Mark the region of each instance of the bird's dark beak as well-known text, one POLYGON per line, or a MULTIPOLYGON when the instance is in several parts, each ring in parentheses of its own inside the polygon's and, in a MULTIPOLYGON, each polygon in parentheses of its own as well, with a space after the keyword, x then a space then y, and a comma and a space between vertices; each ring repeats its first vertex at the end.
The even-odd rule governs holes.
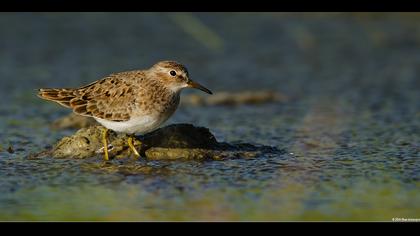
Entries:
POLYGON ((209 94, 212 94, 212 92, 208 89, 198 83, 191 80, 189 80, 187 84, 188 84, 188 87, 195 88, 203 91, 209 94))

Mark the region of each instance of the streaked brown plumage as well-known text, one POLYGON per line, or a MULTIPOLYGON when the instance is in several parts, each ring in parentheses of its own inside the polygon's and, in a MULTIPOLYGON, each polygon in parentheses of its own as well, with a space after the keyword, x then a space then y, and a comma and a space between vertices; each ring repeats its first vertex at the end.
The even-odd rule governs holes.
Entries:
POLYGON ((152 79, 146 77, 143 71, 138 70, 113 74, 107 77, 80 88, 72 89, 65 88, 59 89, 39 89, 39 96, 44 99, 56 102, 68 108, 72 108, 74 112, 80 115, 100 118, 112 121, 125 121, 129 120, 131 116, 151 114, 153 109, 160 109, 156 112, 162 112, 170 103, 173 98, 174 94, 162 85, 159 80, 152 79))

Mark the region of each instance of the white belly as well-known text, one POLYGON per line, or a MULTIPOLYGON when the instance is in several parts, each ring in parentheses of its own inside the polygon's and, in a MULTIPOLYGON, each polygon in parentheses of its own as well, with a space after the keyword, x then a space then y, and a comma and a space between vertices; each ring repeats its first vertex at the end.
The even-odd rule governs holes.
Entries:
POLYGON ((161 116, 160 118, 155 116, 147 115, 148 116, 143 116, 131 119, 127 121, 115 122, 117 121, 110 121, 99 118, 94 118, 97 122, 109 129, 119 132, 131 134, 135 133, 144 134, 152 131, 158 128, 162 123, 166 121, 169 117, 161 116))

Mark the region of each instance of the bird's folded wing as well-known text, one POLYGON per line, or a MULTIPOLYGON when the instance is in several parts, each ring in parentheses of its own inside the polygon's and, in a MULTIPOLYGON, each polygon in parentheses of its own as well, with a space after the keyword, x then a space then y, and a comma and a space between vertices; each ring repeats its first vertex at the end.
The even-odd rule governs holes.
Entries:
POLYGON ((130 114, 134 107, 137 96, 134 93, 133 85, 129 83, 123 78, 119 78, 111 76, 100 80, 99 80, 91 84, 78 89, 77 90, 77 96, 70 101, 70 105, 75 113, 85 116, 90 116, 103 119, 115 121, 126 121, 130 119, 130 114))

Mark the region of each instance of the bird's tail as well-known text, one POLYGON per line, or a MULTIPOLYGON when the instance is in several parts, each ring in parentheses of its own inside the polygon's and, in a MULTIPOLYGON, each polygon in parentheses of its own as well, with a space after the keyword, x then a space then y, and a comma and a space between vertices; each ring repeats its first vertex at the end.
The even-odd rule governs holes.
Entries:
POLYGON ((56 88, 42 88, 38 90, 38 97, 42 98, 43 99, 52 101, 56 102, 65 107, 71 108, 70 101, 71 100, 76 97, 75 90, 76 89, 56 88))

